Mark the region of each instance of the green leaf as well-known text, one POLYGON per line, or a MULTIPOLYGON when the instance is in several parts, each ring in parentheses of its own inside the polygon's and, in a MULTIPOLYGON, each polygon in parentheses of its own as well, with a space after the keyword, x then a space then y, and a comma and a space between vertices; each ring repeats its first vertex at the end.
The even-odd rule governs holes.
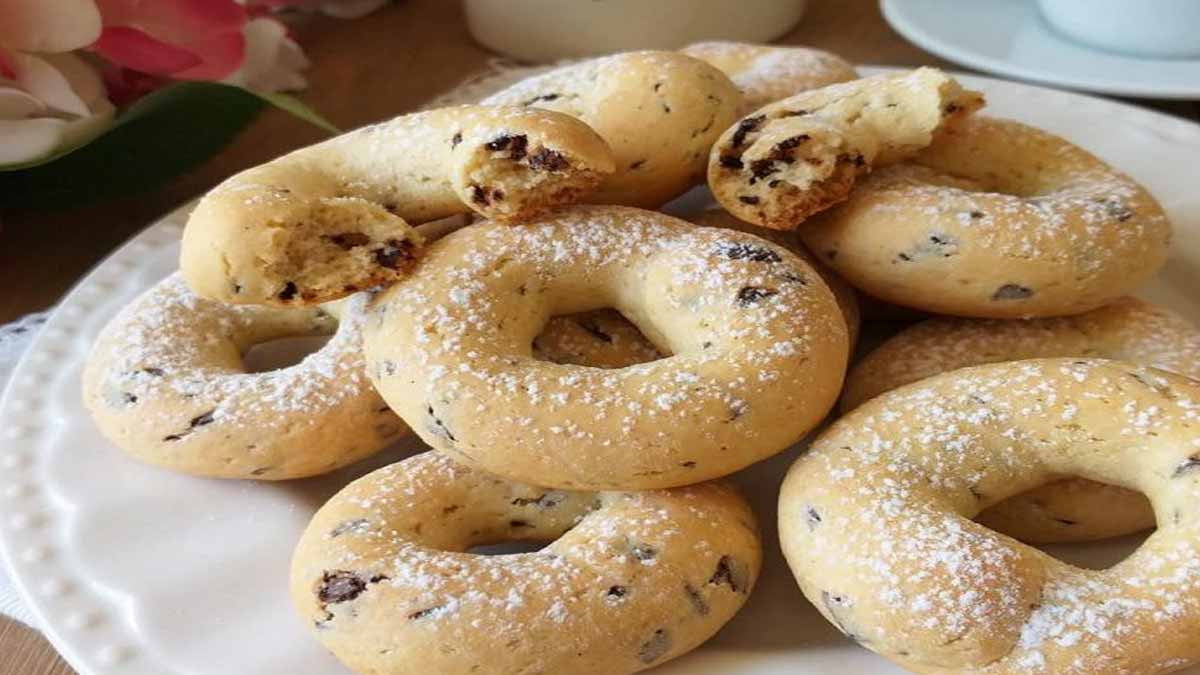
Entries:
POLYGON ((76 207, 104 198, 151 190, 204 161, 230 141, 268 102, 324 129, 336 132, 336 128, 294 98, 280 95, 265 96, 234 86, 210 82, 189 81, 176 83, 145 96, 125 110, 108 130, 88 143, 23 166, 0 167, 0 208, 76 207))
POLYGON ((333 134, 339 134, 343 131, 335 126, 298 99, 290 95, 279 93, 257 93, 258 96, 279 108, 288 112, 297 117, 333 134))

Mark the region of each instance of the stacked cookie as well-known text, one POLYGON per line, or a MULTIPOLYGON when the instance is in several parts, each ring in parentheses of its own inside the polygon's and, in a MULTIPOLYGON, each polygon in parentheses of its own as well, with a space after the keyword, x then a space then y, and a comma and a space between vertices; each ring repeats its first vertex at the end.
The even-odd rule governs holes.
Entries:
POLYGON ((810 50, 707 43, 672 52, 634 52, 571 65, 519 83, 475 105, 430 110, 367 127, 235 175, 200 201, 184 233, 181 270, 121 312, 97 342, 85 376, 85 399, 105 436, 138 458, 197 475, 277 480, 324 473, 371 454, 409 430, 431 449, 348 484, 318 511, 296 547, 291 594, 318 639, 357 673, 635 672, 680 656, 708 639, 745 604, 761 569, 762 547, 754 515, 741 497, 717 480, 800 442, 841 399, 847 414, 790 471, 779 502, 782 546, 803 591, 830 621, 866 646, 919 672, 1012 672, 1031 667, 1099 673, 1124 658, 1177 666, 1199 658, 1185 640, 1161 637, 1200 624, 1199 557, 1189 498, 1200 489, 1189 447, 1200 384, 1156 370, 1100 360, 1011 361, 1043 357, 1117 357, 1193 375, 1200 371, 1200 334, 1167 311, 1123 296, 1164 261, 1170 227, 1156 201, 1135 182, 1064 140, 1017 123, 978 116, 984 98, 935 69, 861 79, 837 57, 810 50), (1026 541, 1084 540, 1134 531, 1155 520, 1144 491, 1175 514, 1174 529, 1143 556, 1158 576, 1091 578, 968 518, 1026 541), (942 316, 904 331, 845 374, 861 322, 857 289, 889 303, 942 316), (1139 613, 1119 623, 1156 636, 1113 647, 1094 635, 1065 640, 1045 627, 1064 616, 1105 616, 1104 593, 1134 593, 1139 613), (335 334, 324 347, 290 369, 248 374, 241 358, 252 345, 284 335, 335 334), (720 206, 684 221, 654 210, 706 179, 720 206), (473 549, 507 541, 552 542, 534 552, 493 556, 473 549), (1139 473, 1139 456, 1152 456, 1155 470, 1139 473))

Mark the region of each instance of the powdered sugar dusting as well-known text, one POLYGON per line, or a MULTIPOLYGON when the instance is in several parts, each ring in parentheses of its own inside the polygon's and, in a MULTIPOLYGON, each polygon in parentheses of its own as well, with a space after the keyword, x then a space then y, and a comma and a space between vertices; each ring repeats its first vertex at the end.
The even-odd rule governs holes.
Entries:
POLYGON ((1181 638, 1200 624, 1200 530, 1190 514, 1200 491, 1200 474, 1193 473, 1195 444, 1200 438, 1200 383, 1118 361, 1049 359, 982 366, 938 376, 880 396, 849 414, 818 439, 788 477, 781 508, 802 520, 785 525, 785 549, 809 598, 827 594, 826 615, 876 649, 904 663, 908 651, 936 654, 945 663, 973 664, 982 672, 1088 673, 1123 672, 1124 664, 1165 661, 1192 653, 1181 638), (1159 531, 1125 562, 1104 572, 1077 569, 966 520, 1007 496, 1059 476, 1073 474, 1142 490, 1150 496, 1159 517, 1159 531))

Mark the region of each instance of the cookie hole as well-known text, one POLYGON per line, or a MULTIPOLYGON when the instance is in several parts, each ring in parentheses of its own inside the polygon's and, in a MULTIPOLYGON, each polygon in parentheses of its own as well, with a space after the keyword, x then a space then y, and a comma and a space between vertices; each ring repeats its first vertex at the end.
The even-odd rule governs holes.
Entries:
MULTIPOLYGON (((1106 570, 1122 562, 1155 530, 1155 518, 1149 502, 1141 493, 1111 485, 1075 478, 1057 480, 1010 497, 984 510, 976 519, 980 523, 1033 545, 1059 560, 1085 569, 1106 570)), ((987 487, 974 486, 970 492, 976 499, 986 499, 987 487)))
POLYGON ((330 339, 332 335, 313 335, 311 336, 292 336, 275 339, 256 344, 250 347, 242 357, 246 373, 261 373, 284 369, 298 364, 308 356, 320 350, 330 339))
POLYGON ((539 335, 533 339, 532 352, 536 358, 556 363, 604 368, 618 368, 655 361, 670 355, 659 348, 632 322, 615 309, 607 308, 598 310, 552 317, 539 335))

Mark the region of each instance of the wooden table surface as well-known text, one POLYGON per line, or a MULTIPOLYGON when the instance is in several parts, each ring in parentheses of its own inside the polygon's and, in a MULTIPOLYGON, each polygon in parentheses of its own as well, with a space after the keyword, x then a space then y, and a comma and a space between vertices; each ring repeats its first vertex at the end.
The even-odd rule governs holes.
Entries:
MULTIPOLYGON (((361 20, 341 21, 320 16, 306 17, 294 29, 313 64, 307 75, 311 86, 302 98, 341 128, 351 128, 406 112, 485 68, 493 55, 474 43, 466 31, 458 3, 451 0, 405 0, 361 20)), ((273 109, 263 114, 223 151, 192 172, 170 182, 165 188, 150 194, 114 200, 93 207, 48 213, 16 212, 1 214, 0 229, 0 325, 53 304, 78 278, 123 241, 177 205, 200 194, 230 174, 324 137, 318 130, 273 109)), ((815 46, 835 52, 854 62, 910 66, 933 65, 959 68, 906 42, 883 22, 876 0, 814 0, 806 18, 781 43, 815 46)), ((74 672, 36 631, 0 617, 0 675, 62 675, 74 672)), ((1154 108, 1198 120, 1200 109, 1192 102, 1142 102, 1154 108)))

